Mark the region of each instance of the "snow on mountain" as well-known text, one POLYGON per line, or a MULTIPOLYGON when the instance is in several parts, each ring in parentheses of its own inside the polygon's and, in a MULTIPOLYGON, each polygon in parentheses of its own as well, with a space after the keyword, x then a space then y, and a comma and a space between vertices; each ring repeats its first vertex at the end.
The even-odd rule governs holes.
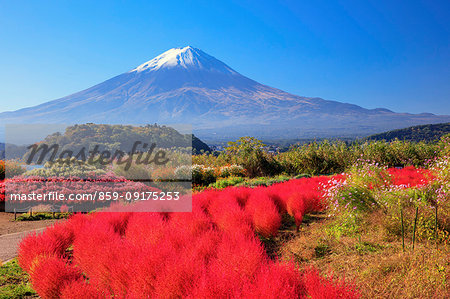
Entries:
POLYGON ((360 136, 415 125, 450 121, 450 116, 438 116, 431 114, 418 114, 396 113, 386 109, 365 109, 356 105, 324 100, 320 98, 301 97, 261 84, 238 73, 224 63, 200 50, 189 46, 189 47, 171 49, 149 61, 129 71, 80 92, 36 106, 15 111, 0 113, 0 124, 17 123, 107 123, 140 124, 153 123, 168 124, 179 123, 192 124, 196 134, 201 137, 233 138, 248 135, 267 138, 302 138, 340 136, 360 136))
POLYGON ((162 68, 171 68, 178 67, 205 70, 215 72, 219 72, 232 74, 236 74, 236 72, 220 61, 200 50, 189 46, 182 48, 174 48, 169 50, 132 70, 130 72, 156 71, 162 68))

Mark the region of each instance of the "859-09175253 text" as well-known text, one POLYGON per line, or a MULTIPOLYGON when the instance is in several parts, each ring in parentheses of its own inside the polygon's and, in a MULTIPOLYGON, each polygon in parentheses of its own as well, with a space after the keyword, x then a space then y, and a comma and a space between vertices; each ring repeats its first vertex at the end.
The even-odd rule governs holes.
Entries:
POLYGON ((9 201, 40 201, 47 202, 70 201, 116 201, 120 200, 133 201, 163 201, 167 200, 168 201, 172 200, 177 201, 180 197, 180 192, 176 191, 144 192, 128 192, 122 193, 109 191, 105 192, 96 191, 93 193, 72 193, 66 194, 58 192, 38 193, 33 192, 29 193, 15 193, 9 194, 9 201))

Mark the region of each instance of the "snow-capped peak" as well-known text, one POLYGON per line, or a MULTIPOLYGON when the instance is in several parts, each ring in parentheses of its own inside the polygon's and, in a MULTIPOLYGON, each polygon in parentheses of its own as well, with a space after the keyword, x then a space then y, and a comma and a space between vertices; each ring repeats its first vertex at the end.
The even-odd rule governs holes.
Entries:
POLYGON ((153 71, 165 68, 181 67, 186 69, 191 68, 200 69, 219 72, 223 72, 231 74, 235 74, 236 72, 222 62, 200 50, 190 46, 180 48, 173 48, 167 51, 147 62, 130 71, 131 72, 153 71))

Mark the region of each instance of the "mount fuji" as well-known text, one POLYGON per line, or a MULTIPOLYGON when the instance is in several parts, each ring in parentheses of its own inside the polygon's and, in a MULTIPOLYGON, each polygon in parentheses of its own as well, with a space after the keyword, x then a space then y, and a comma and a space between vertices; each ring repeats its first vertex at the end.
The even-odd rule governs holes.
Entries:
POLYGON ((386 109, 366 109, 356 105, 315 98, 298 96, 261 84, 242 75, 217 59, 198 49, 189 46, 169 50, 149 61, 127 72, 80 92, 36 106, 9 112, 0 113, 0 125, 31 123, 60 123, 69 124, 89 122, 111 124, 192 124, 195 135, 209 139, 224 139, 250 135, 262 138, 277 138, 356 137, 414 125, 446 122, 450 122, 450 116, 440 116, 427 113, 418 114, 396 113, 386 109))

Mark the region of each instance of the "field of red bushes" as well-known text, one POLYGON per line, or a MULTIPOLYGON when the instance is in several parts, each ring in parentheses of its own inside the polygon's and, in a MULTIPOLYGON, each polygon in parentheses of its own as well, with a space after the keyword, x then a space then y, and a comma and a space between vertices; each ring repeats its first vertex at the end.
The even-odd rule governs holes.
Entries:
MULTIPOLYGON (((269 257, 260 238, 268 238, 277 234, 285 214, 292 216, 298 229, 305 214, 324 210, 328 206, 323 194, 332 183, 346 179, 344 175, 331 177, 319 177, 298 179, 265 187, 250 188, 234 187, 221 190, 207 190, 193 195, 192 213, 146 213, 116 212, 98 212, 86 215, 77 214, 65 222, 59 223, 38 235, 29 235, 20 244, 19 265, 29 273, 33 287, 42 298, 103 298, 107 297, 128 298, 142 298, 143 294, 156 298, 213 298, 357 298, 360 294, 350 283, 335 279, 331 276, 325 277, 312 268, 302 268, 294 262, 281 261, 269 257)), ((425 181, 428 174, 410 167, 403 170, 389 169, 394 184, 418 184, 425 181)))
POLYGON ((328 176, 297 180, 262 188, 229 188, 221 191, 209 190, 193 195, 193 213, 145 213, 105 212, 88 215, 76 215, 68 221, 47 229, 42 235, 30 235, 20 244, 19 263, 30 275, 33 286, 42 298, 60 298, 99 297, 141 298, 143 294, 167 298, 179 297, 206 298, 216 297, 293 298, 310 296, 314 298, 337 297, 348 298, 357 297, 359 293, 342 282, 322 277, 313 269, 300 269, 292 262, 283 262, 270 259, 257 235, 269 237, 276 234, 280 226, 283 212, 293 216, 299 226, 305 213, 324 209, 325 203, 322 199, 322 190, 329 180, 328 176))

